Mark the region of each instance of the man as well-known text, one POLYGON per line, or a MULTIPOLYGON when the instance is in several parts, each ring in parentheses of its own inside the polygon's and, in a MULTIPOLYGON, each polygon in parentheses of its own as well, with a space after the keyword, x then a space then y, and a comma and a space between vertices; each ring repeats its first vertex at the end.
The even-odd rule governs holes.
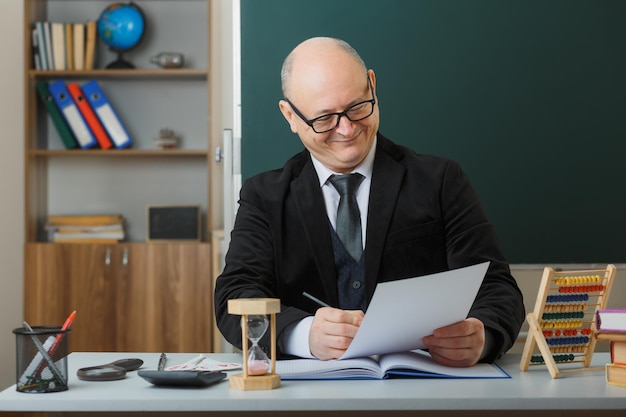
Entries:
MULTIPOLYGON (((393 143, 378 132, 379 116, 375 75, 347 43, 333 38, 312 38, 301 43, 286 57, 281 74, 284 99, 279 102, 279 108, 293 132, 299 136, 306 150, 288 160, 282 169, 263 173, 247 180, 241 189, 240 202, 224 270, 216 283, 215 302, 218 325, 226 340, 241 348, 240 317, 227 314, 227 299, 267 297, 281 299, 281 313, 277 315, 278 354, 324 359, 339 358, 346 349, 357 331, 377 283, 413 277, 453 269, 487 261, 491 264, 467 319, 439 329, 423 340, 436 362, 451 366, 470 366, 480 361, 491 362, 508 350, 516 338, 524 318, 522 296, 499 248, 493 227, 488 221, 469 182, 457 164, 449 160, 418 154, 393 143), (352 238, 343 237, 346 223, 338 212, 341 197, 334 179, 358 172, 356 184, 357 221, 351 222, 352 238), (304 296, 303 291, 323 300, 333 307, 322 307, 304 296)), ((267 335, 261 345, 267 350, 269 345, 267 335)), ((407 317, 398 317, 398 327, 407 317)))

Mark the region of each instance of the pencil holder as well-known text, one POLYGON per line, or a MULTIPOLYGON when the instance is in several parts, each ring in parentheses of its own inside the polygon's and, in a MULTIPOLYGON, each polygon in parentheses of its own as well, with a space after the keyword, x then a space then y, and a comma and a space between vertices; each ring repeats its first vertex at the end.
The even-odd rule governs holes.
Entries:
POLYGON ((16 388, 18 392, 33 393, 43 393, 64 391, 68 389, 67 380, 68 382, 67 357, 68 352, 67 335, 71 330, 62 330, 57 326, 36 326, 29 330, 22 328, 17 328, 12 331, 16 336, 16 388))

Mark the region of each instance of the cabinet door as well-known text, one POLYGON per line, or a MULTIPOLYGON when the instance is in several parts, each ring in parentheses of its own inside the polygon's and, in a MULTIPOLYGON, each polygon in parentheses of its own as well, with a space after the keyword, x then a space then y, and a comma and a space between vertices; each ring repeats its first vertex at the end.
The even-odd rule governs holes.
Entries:
POLYGON ((61 325, 72 310, 77 310, 77 315, 68 338, 68 347, 70 351, 114 351, 116 346, 116 306, 115 275, 113 258, 115 245, 87 244, 63 244, 35 243, 26 245, 25 282, 25 319, 35 325, 61 325))
POLYGON ((164 352, 211 352, 212 345, 213 300, 211 278, 211 252, 209 243, 149 243, 130 246, 123 282, 118 281, 118 332, 118 350, 131 351, 164 352))
POLYGON ((63 257, 59 245, 40 243, 27 243, 25 247, 24 312, 24 318, 31 326, 50 325, 61 325, 70 312, 70 296, 66 279, 68 267, 66 261, 63 257))
POLYGON ((192 352, 210 352, 212 348, 213 300, 211 278, 211 252, 209 243, 119 244, 114 245, 33 243, 26 245, 25 318, 31 325, 61 325, 72 310, 78 311, 68 341, 70 351, 192 352))
POLYGON ((71 244, 67 245, 60 245, 70 266, 68 275, 71 289, 71 306, 78 312, 72 328, 72 338, 75 342, 75 350, 86 351, 114 351, 116 347, 116 337, 117 327, 114 319, 116 314, 116 280, 114 258, 116 245, 88 244, 71 244))

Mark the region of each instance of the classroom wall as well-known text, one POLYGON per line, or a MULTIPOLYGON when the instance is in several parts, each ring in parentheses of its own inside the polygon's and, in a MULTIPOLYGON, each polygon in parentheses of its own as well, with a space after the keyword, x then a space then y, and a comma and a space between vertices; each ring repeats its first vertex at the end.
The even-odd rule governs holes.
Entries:
POLYGON ((2 56, 0 63, 0 90, 2 94, 2 102, 0 106, 0 124, 1 128, 0 139, 1 148, 0 153, 0 307, 0 389, 15 383, 15 341, 12 329, 21 326, 22 317, 23 237, 24 212, 23 205, 24 170, 23 159, 23 58, 23 45, 21 41, 23 28, 23 8, 21 0, 2 0, 0 4, 0 25, 2 32, 0 39, 0 49, 2 56))

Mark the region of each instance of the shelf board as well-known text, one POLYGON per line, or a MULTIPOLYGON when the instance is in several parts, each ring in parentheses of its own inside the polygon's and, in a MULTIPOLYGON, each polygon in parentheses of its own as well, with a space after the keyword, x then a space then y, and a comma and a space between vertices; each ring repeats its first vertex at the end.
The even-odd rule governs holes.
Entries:
POLYGON ((74 78, 79 79, 98 78, 103 79, 107 78, 130 79, 156 79, 160 78, 169 79, 206 79, 209 72, 205 69, 189 69, 183 68, 181 69, 120 69, 112 70, 102 69, 77 71, 63 70, 59 71, 55 70, 29 70, 28 75, 31 79, 64 78, 74 78))
POLYGON ((28 150, 29 156, 49 156, 88 157, 92 156, 99 157, 136 157, 140 156, 151 157, 207 157, 210 153, 206 150, 177 149, 171 150, 147 149, 134 149, 112 150, 92 149, 84 150, 80 149, 68 150, 46 150, 38 149, 36 150, 28 150))

